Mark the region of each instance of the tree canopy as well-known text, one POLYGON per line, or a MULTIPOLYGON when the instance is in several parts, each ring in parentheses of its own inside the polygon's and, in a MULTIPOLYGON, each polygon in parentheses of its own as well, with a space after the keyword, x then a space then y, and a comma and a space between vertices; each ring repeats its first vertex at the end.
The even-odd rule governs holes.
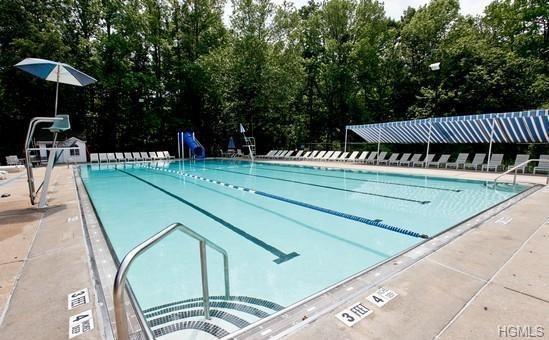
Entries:
POLYGON ((65 62, 97 78, 99 82, 84 89, 61 85, 59 111, 71 115, 73 134, 86 139, 91 152, 148 150, 174 148, 177 130, 192 129, 211 153, 225 147, 229 136, 238 134, 238 124, 242 122, 257 139, 259 149, 295 147, 308 143, 337 143, 343 139, 344 125, 423 117, 530 109, 549 106, 549 4, 542 0, 494 0, 482 15, 474 17, 459 14, 459 0, 434 0, 416 9, 408 8, 399 20, 388 19, 381 2, 374 0, 343 0, 313 1, 298 10, 288 1, 278 6, 271 0, 232 0, 233 11, 228 22, 223 21, 224 0, 0 0, 0 154, 19 153, 30 117, 53 115, 55 84, 34 78, 12 67, 26 57, 37 57, 65 62), (430 72, 428 65, 441 61, 440 72, 430 72))

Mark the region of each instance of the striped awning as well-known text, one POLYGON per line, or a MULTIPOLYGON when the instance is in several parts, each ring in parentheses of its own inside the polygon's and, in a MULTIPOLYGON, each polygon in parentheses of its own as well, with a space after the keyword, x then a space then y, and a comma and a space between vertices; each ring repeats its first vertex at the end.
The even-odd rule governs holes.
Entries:
POLYGON ((549 109, 540 109, 527 111, 446 117, 442 117, 414 120, 361 125, 350 125, 345 128, 354 132, 368 142, 375 143, 379 142, 384 143, 406 144, 419 143, 460 143, 487 143, 491 141, 495 143, 549 143, 549 109))

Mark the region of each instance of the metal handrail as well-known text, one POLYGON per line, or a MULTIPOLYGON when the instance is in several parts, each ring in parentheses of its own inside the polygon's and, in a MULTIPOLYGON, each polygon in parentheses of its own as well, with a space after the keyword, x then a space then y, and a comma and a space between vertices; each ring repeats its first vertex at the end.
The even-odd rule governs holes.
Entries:
MULTIPOLYGON (((228 255, 225 250, 211 241, 181 223, 174 223, 169 225, 164 229, 138 245, 128 252, 120 264, 116 274, 113 290, 113 297, 117 336, 117 340, 129 340, 129 335, 126 312, 124 301, 124 289, 126 282, 126 276, 129 268, 132 263, 138 256, 174 231, 178 230, 199 241, 200 259, 201 265, 202 287, 204 307, 204 312, 206 319, 210 320, 210 309, 207 270, 206 245, 221 253, 223 257, 224 263, 225 295, 230 296, 228 261, 228 255)), ((149 339, 153 339, 151 332, 141 311, 138 310, 139 321, 144 331, 149 339)))
MULTIPOLYGON (((511 168, 499 175, 494 179, 494 185, 496 185, 499 178, 500 178, 514 171, 513 180, 513 185, 517 184, 516 183, 517 170, 520 168, 524 167, 526 165, 531 162, 535 162, 546 161, 548 160, 538 159, 530 159, 517 165, 512 168, 511 168)), ((549 183, 549 174, 547 180, 549 183)))

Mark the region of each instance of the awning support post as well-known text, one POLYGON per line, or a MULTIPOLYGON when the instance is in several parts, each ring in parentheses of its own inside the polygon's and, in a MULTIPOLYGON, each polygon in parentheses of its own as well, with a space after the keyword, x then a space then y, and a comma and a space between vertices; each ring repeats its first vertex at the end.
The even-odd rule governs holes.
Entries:
POLYGON ((496 119, 497 118, 493 118, 492 123, 491 131, 490 136, 489 149, 488 153, 487 168, 487 172, 489 172, 491 156, 492 152, 493 136, 495 127, 496 119))
POLYGON ((178 154, 178 158, 181 159, 181 151, 180 136, 180 132, 177 132, 177 140, 178 154))
POLYGON ((380 144, 381 140, 381 129, 382 131, 381 127, 379 127, 378 138, 377 150, 376 161, 376 165, 380 164, 379 163, 380 144))
POLYGON ((345 137, 344 148, 344 152, 346 152, 347 148, 347 141, 348 133, 348 129, 346 126, 345 131, 345 137))
POLYGON ((429 153, 430 145, 431 134, 432 126, 432 122, 430 118, 429 122, 430 122, 429 126, 428 135, 427 145, 426 149, 426 153, 424 161, 424 167, 426 168, 429 166, 427 161, 429 153))

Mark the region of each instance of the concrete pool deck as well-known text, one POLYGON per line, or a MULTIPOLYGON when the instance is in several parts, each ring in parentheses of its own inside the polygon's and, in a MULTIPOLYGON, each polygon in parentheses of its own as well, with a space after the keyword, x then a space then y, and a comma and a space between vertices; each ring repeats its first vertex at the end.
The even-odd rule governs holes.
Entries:
MULTIPOLYGON (((549 246, 549 187, 546 186, 495 212, 492 216, 465 230, 450 237, 449 242, 433 251, 422 253, 420 247, 402 255, 384 265, 397 272, 379 281, 376 276, 383 268, 366 273, 325 294, 329 305, 314 299, 307 303, 242 334, 239 338, 253 338, 286 337, 298 339, 360 339, 364 338, 455 339, 498 338, 498 326, 543 326, 545 338, 549 336, 549 246), (335 318, 334 314, 358 301, 375 312, 350 328, 335 318), (400 295, 380 309, 365 299, 380 286, 393 290, 400 295)), ((12 196, 0 199, 0 339, 68 339, 69 316, 89 309, 93 311, 96 323, 95 329, 74 339, 104 339, 109 337, 102 330, 90 261, 72 169, 63 166, 56 168, 50 194, 50 208, 39 210, 30 206, 24 174, 0 186, 0 193, 9 192, 12 196), (91 303, 67 311, 67 294, 82 288, 89 288, 91 303)), ((336 167, 414 174, 489 180, 495 177, 494 173, 414 168, 379 167, 331 162, 283 162, 305 165, 336 167)), ((545 185, 546 177, 519 175, 518 181, 545 185)))

